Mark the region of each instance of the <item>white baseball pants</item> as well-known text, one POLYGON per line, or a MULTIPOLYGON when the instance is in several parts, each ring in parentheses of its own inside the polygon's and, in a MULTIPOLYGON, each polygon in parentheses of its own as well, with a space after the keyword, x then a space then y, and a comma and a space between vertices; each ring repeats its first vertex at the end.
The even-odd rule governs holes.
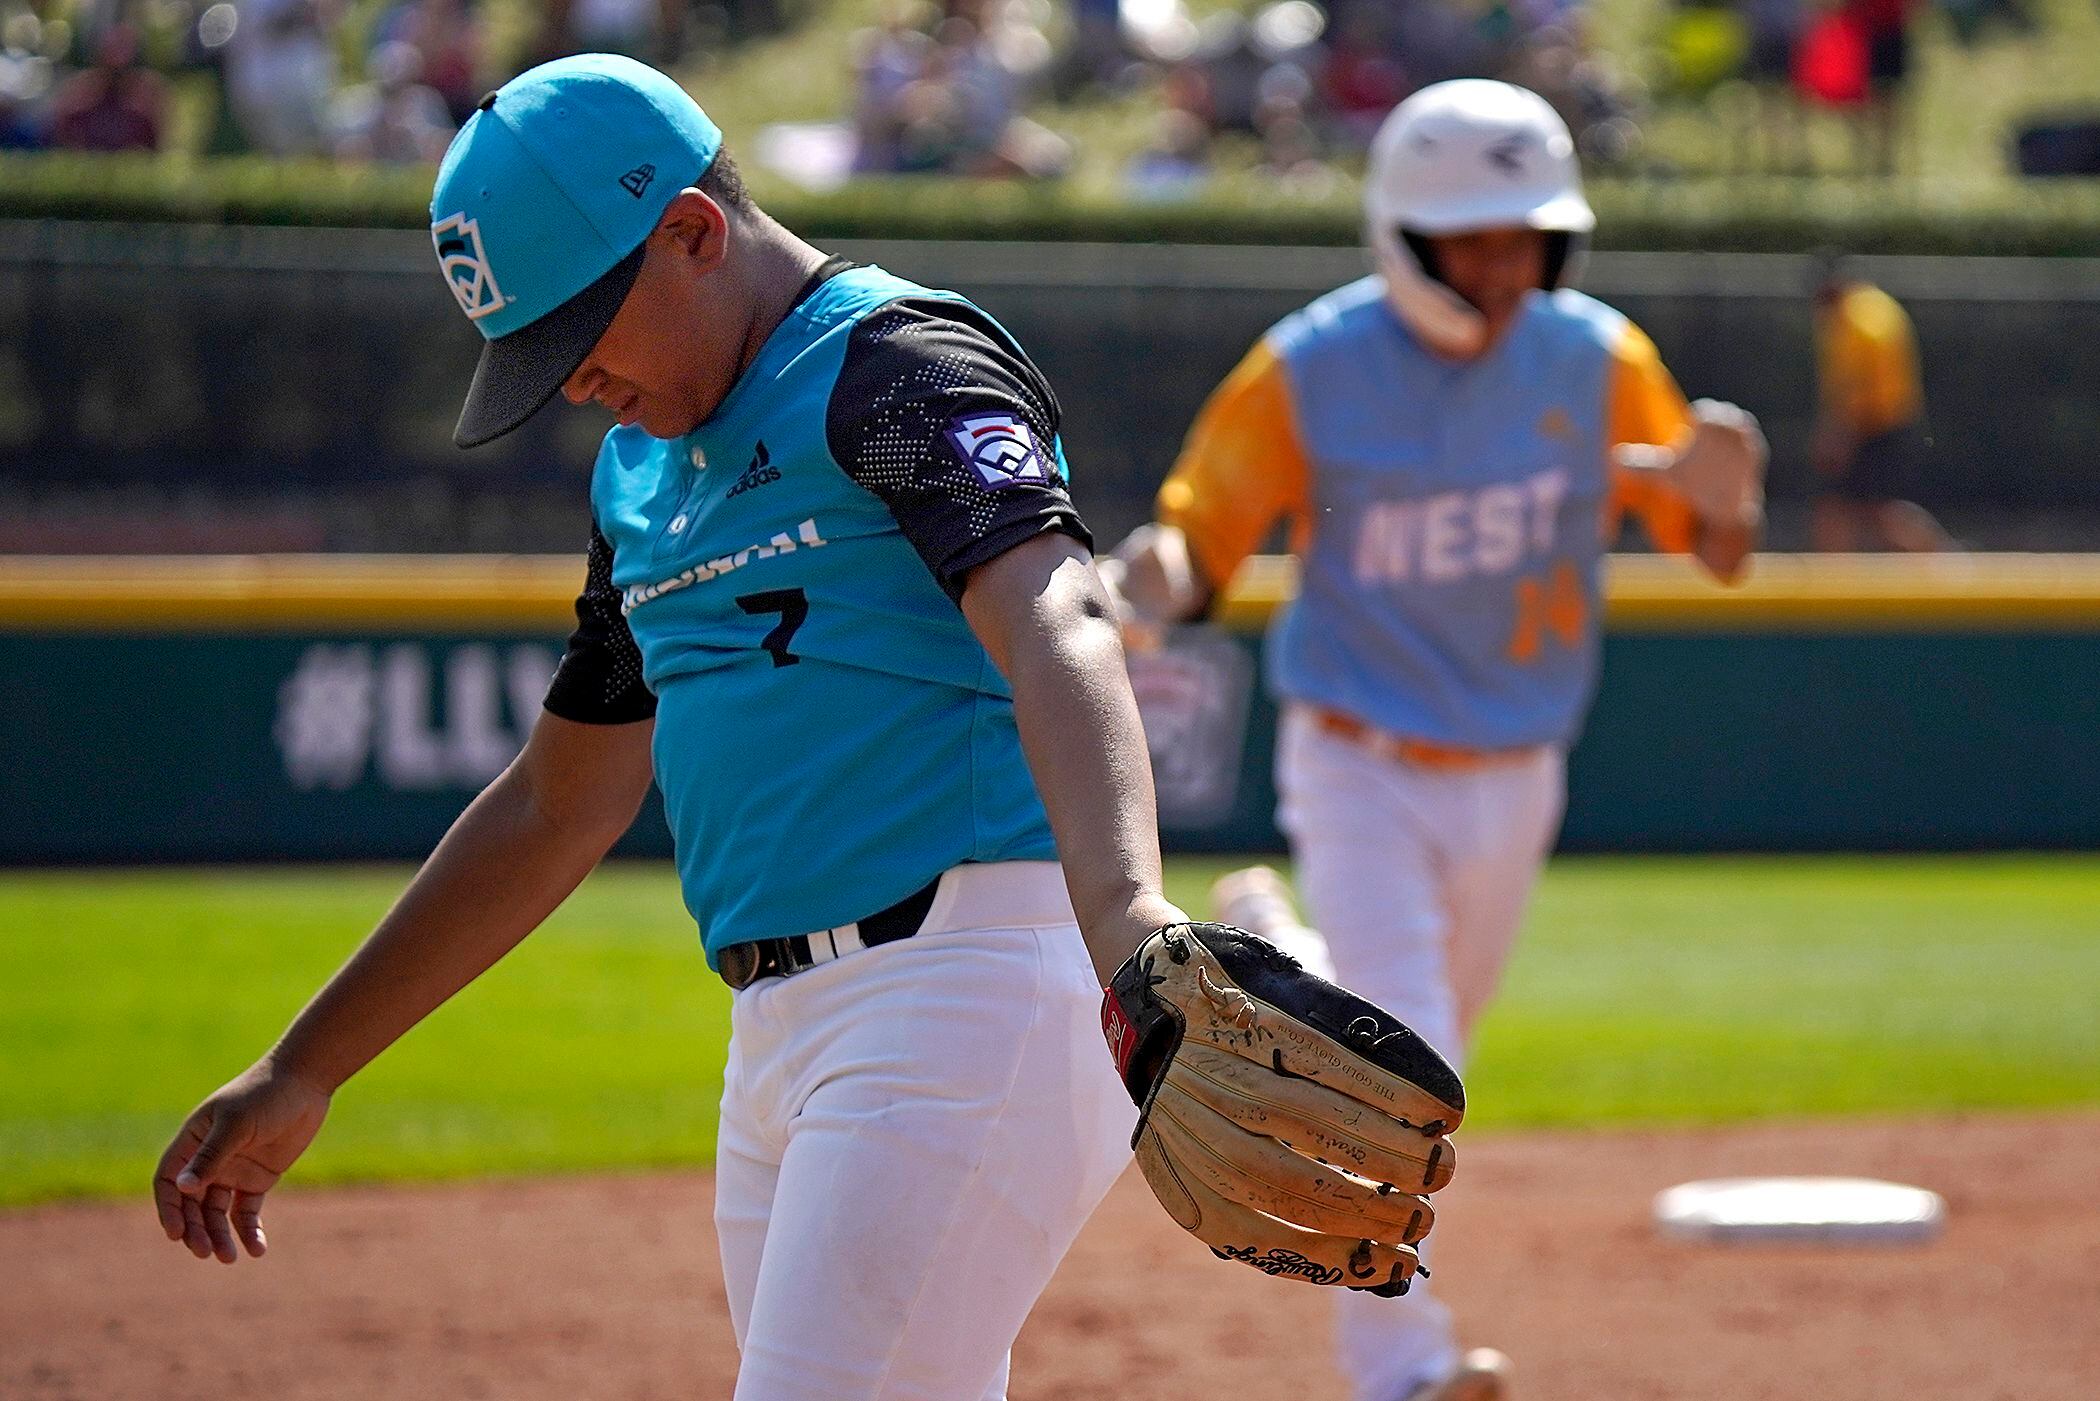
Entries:
POLYGON ((736 1401, 1003 1401, 1011 1342, 1079 1230, 1127 1163, 1136 1111, 1116 1077, 1098 1026, 1100 994, 1055 862, 962 866, 946 875, 920 934, 864 950, 786 978, 767 978, 736 994, 722 1108, 715 1214, 732 1323, 741 1354, 736 1401))
MULTIPOLYGON (((1321 730, 1311 714, 1292 706, 1283 717, 1278 750, 1279 823, 1291 842, 1298 894, 1331 955, 1338 982, 1397 1015, 1461 1068, 1474 1024, 1495 991, 1537 877, 1557 833, 1565 802, 1565 753, 1554 746, 1506 763, 1465 770, 1430 769, 1375 755, 1355 742, 1321 730)), ((1339 1358, 1357 1401, 1397 1401, 1423 1382, 1440 1379, 1456 1367, 1459 1355, 1448 1310, 1419 1279, 1406 1296, 1391 1300, 1337 1290, 1339 1358)))

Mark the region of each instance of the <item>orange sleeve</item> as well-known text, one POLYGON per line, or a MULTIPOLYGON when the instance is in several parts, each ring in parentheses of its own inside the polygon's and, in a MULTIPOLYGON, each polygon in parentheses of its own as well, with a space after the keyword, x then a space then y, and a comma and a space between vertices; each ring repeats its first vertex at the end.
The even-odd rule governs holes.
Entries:
POLYGON ((1178 459, 1156 498, 1156 519, 1184 531, 1194 560, 1212 589, 1222 589, 1282 516, 1293 519, 1293 548, 1301 547, 1309 516, 1309 468, 1296 427, 1288 380, 1282 361, 1266 341, 1258 342, 1212 394, 1193 423, 1178 459))
MULTIPOLYGON (((1607 393, 1606 452, 1624 444, 1671 445, 1679 442, 1692 427, 1690 407, 1649 337, 1629 321, 1616 347, 1607 393)), ((1697 546, 1697 520, 1689 505, 1654 472, 1626 469, 1611 462, 1612 487, 1605 528, 1607 541, 1616 539, 1625 514, 1638 515, 1645 533, 1659 551, 1687 553, 1697 546)))

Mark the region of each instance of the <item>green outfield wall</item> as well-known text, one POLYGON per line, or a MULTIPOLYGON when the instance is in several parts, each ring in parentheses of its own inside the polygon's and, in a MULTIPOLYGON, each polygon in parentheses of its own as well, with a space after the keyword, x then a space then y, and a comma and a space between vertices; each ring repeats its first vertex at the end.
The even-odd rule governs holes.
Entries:
MULTIPOLYGON (((578 567, 569 557, 0 558, 0 863, 412 858, 421 855, 521 743, 560 650, 578 567)), ((1623 556, 1612 565, 1603 686, 1586 736, 1573 755, 1565 850, 1935 850, 2100 847, 2100 558, 2033 555, 1934 559, 1763 557, 1743 590, 1716 590, 1675 561, 1623 556)), ((1287 561, 1259 560, 1243 575, 1215 626, 1186 631, 1132 666, 1155 756, 1169 841, 1182 850, 1275 849, 1271 763, 1275 714, 1258 683, 1262 623, 1293 588, 1287 561)), ((663 855, 670 839, 653 801, 622 850, 663 855)))
MULTIPOLYGON (((606 425, 603 414, 552 408, 495 444, 461 454, 450 437, 479 346, 433 268, 423 231, 39 224, 0 219, 0 552, 569 550, 587 537, 582 488, 606 425)), ((973 297, 1010 327, 1057 389, 1077 499, 1098 536, 1114 541, 1143 519, 1199 405, 1270 324, 1369 266, 1357 248, 851 241, 834 250, 973 297)), ((1916 322, 1933 444, 1910 492, 1966 540, 1987 548, 2100 548, 2100 258, 1877 257, 1858 268, 1904 302, 1916 322)), ((1805 544, 1814 384, 1808 257, 1790 255, 1601 252, 1587 261, 1581 284, 1644 326, 1689 394, 1734 400, 1757 413, 1773 448, 1769 485, 1774 543, 1805 544)))

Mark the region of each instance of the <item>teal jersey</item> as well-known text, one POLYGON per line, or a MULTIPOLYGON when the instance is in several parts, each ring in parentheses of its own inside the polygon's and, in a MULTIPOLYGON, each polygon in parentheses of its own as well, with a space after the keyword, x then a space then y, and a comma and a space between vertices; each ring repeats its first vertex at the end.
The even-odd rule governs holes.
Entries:
POLYGON ((1022 351, 990 317, 957 295, 922 288, 874 268, 829 266, 770 337, 718 410, 686 438, 663 442, 627 426, 607 433, 593 474, 593 564, 572 643, 547 705, 570 719, 656 719, 653 762, 672 831, 685 899, 713 961, 726 945, 843 925, 891 905, 958 863, 1055 859, 1054 841, 1021 752, 1009 688, 957 606, 968 570, 1047 530, 1090 542, 1068 495, 1054 396, 1022 351))

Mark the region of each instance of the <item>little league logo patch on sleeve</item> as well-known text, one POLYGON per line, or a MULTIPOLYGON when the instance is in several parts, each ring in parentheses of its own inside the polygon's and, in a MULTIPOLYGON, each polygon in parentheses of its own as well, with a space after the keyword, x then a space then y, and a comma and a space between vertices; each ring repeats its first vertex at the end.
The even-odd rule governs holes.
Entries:
POLYGON ((460 213, 448 217, 432 226, 432 234, 443 275, 469 320, 477 320, 501 309, 507 302, 497 283, 483 246, 477 222, 460 213))
POLYGON ((995 489, 1052 480, 1029 426, 1011 413, 981 412, 957 416, 946 429, 946 437, 989 489, 995 489))

